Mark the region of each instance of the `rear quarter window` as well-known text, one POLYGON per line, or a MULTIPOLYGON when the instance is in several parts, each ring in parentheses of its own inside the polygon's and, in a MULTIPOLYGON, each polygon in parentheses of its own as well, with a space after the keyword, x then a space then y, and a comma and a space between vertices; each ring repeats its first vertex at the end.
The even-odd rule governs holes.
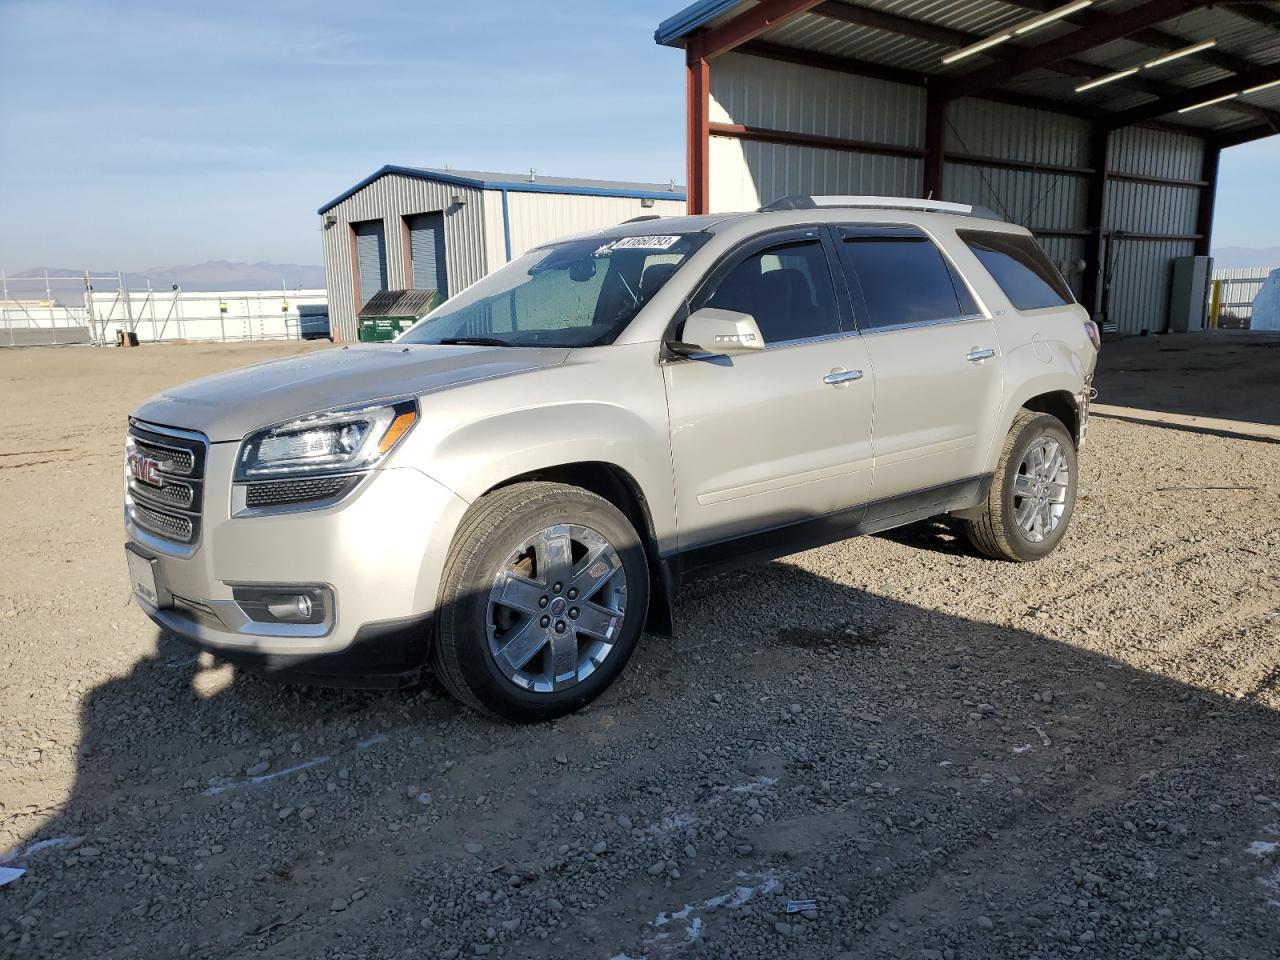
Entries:
POLYGON ((1074 302, 1074 297, 1062 276, 1033 238, 1023 235, 971 230, 958 230, 957 234, 984 266, 1015 308, 1022 311, 1067 305, 1074 302))

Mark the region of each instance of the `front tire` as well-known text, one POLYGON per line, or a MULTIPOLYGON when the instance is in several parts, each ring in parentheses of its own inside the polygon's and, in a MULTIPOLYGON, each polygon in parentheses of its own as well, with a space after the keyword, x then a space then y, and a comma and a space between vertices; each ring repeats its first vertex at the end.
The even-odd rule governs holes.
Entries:
POLYGON ((639 639, 648 603, 648 569, 643 543, 625 516, 606 500, 581 488, 547 482, 526 482, 499 489, 478 500, 464 518, 445 563, 439 618, 432 646, 432 662, 443 685, 460 701, 485 713, 516 722, 541 722, 578 710, 604 691, 623 670, 639 639))
POLYGON ((973 547, 990 557, 1018 562, 1038 560, 1053 551, 1064 537, 1074 509, 1077 486, 1077 451, 1068 430, 1057 417, 1022 409, 1015 418, 1006 439, 987 499, 963 525, 973 547))

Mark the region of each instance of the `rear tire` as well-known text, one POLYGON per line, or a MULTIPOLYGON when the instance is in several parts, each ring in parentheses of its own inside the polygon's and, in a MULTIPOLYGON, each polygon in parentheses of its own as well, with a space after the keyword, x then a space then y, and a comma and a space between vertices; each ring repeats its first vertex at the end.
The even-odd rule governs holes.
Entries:
POLYGON ((990 557, 1018 562, 1038 560, 1053 551, 1064 537, 1074 509, 1077 485, 1077 450, 1067 429, 1057 417, 1022 409, 1015 418, 1005 441, 987 499, 963 522, 966 535, 975 548, 990 557))
POLYGON ((643 543, 625 516, 605 499, 580 488, 556 483, 524 482, 496 490, 477 501, 463 519, 445 564, 439 615, 432 645, 432 663, 441 682, 460 701, 487 714, 517 722, 541 722, 579 710, 604 691, 623 670, 637 643, 648 606, 648 568, 643 543))

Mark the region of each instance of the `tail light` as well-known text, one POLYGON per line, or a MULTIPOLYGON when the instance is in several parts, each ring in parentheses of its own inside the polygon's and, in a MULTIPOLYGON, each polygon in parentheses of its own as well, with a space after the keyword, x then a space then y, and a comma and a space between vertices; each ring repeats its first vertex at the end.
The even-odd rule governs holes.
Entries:
POLYGON ((1096 350, 1100 350, 1101 343, 1099 327, 1092 319, 1084 320, 1084 327, 1090 341, 1096 350))

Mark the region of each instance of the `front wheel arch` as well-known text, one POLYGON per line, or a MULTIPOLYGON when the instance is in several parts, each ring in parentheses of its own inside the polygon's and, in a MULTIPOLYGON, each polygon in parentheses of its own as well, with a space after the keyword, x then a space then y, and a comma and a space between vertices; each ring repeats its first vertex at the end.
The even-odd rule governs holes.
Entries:
POLYGON ((513 476, 492 486, 484 495, 523 482, 551 482, 584 489, 601 497, 620 510, 640 535, 648 563, 650 588, 644 631, 669 638, 674 632, 674 586, 669 568, 660 555, 659 544, 648 499, 632 474, 617 464, 604 461, 580 461, 550 465, 513 476))

